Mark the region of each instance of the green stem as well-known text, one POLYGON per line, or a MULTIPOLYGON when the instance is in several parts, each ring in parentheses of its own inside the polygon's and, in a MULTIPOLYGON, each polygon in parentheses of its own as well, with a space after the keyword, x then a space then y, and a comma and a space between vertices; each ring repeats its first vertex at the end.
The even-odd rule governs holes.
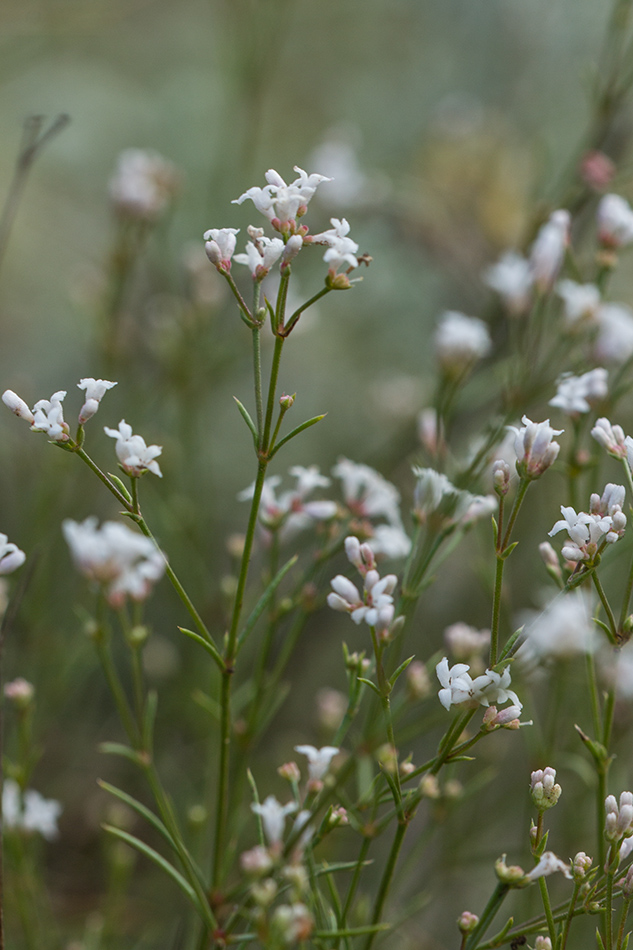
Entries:
POLYGON ((610 867, 606 876, 606 892, 604 917, 605 937, 605 950, 612 950, 613 944, 613 887, 615 872, 610 867))
POLYGON ((485 931, 496 914, 508 893, 510 888, 508 884, 499 881, 480 918, 476 927, 470 935, 466 945, 465 950, 473 950, 477 945, 479 938, 485 931))
POLYGON ((497 661, 498 653, 501 600, 505 559, 497 555, 494 590, 493 597, 493 606, 491 628, 491 637, 489 667, 494 667, 497 661))
POLYGON ((498 552, 502 554, 506 550, 520 509, 524 500, 527 491, 530 485, 531 480, 527 478, 522 478, 520 483, 503 540, 498 552))
POLYGON ((110 480, 107 476, 88 455, 82 448, 77 448, 73 450, 88 466, 97 476, 128 512, 134 512, 133 506, 129 501, 110 480))
POLYGON ((262 453, 267 453, 271 447, 270 436, 274 412, 276 391, 278 377, 281 357, 284 342, 284 338, 280 336, 276 336, 275 341, 275 345, 272 362, 265 421, 262 442, 262 453))
POLYGON ((325 295, 330 292, 332 288, 326 286, 312 297, 292 314, 284 328, 286 337, 289 334, 294 326, 298 321, 302 313, 325 295))
MULTIPOLYGON (((624 899, 621 912, 621 916, 616 945, 616 950, 622 950, 624 939, 624 934, 626 922, 632 897, 629 897, 624 899)), ((564 947, 560 949, 564 950, 564 947)))
POLYGON ((566 950, 567 942, 571 924, 574 914, 574 910, 581 884, 577 882, 574 885, 574 890, 570 902, 569 907, 562 930, 561 941, 559 950, 566 950))
POLYGON ((263 422, 263 396, 262 377, 261 354, 261 328, 258 326, 252 328, 253 358, 254 381, 258 440, 258 449, 261 450, 262 446, 263 422))
MULTIPOLYGON (((396 831, 388 859, 384 870, 376 900, 374 912, 371 922, 374 926, 380 922, 384 905, 387 897, 399 854, 409 822, 400 818, 396 831)), ((377 932, 372 932, 366 941, 364 950, 370 950, 377 932)))
POLYGON ((595 571, 593 571, 591 576, 603 606, 611 633, 610 639, 613 645, 617 645, 618 641, 617 634, 617 628, 615 618, 601 583, 595 571))
POLYGON ((539 886, 544 909, 548 927, 548 930, 552 948, 556 948, 556 929, 552 911, 546 879, 543 875, 539 879, 539 886))
POLYGON ((222 878, 222 865, 224 857, 224 839, 228 815, 228 800, 230 737, 231 720, 230 707, 230 696, 232 677, 232 670, 227 669, 222 676, 222 680, 220 704, 221 708, 220 743, 218 773, 218 789, 216 807, 215 839, 214 844, 212 878, 213 886, 217 886, 222 878))
MULTIPOLYGON (((138 750, 140 741, 129 704, 117 672, 112 661, 108 645, 101 639, 96 639, 96 648, 105 676, 114 699, 121 722, 132 746, 138 750)), ((106 635, 101 631, 97 634, 98 638, 106 635)))

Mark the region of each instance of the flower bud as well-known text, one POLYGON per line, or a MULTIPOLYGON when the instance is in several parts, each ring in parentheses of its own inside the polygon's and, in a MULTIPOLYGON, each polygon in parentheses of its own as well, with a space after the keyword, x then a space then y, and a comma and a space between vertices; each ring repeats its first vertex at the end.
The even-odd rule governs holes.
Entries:
POLYGON ((479 917, 476 915, 468 911, 463 911, 457 921, 458 927, 463 936, 473 932, 479 922, 479 917))
POLYGON ((408 665, 405 675, 407 694, 410 700, 422 700, 430 694, 431 690, 431 683, 425 665, 420 661, 414 660, 408 665))
POLYGON ((562 572, 558 556, 552 545, 548 542, 542 542, 539 546, 539 553, 549 573, 558 579, 562 578, 562 572))
POLYGON ((505 854, 495 862, 495 872, 498 878, 501 882, 514 886, 523 882, 526 876, 522 868, 515 865, 507 866, 506 861, 506 856, 505 854))
POLYGON ((251 889, 251 893, 254 901, 259 907, 265 907, 271 904, 277 894, 278 887, 275 881, 271 877, 254 884, 251 889))
POLYGON ((301 774, 298 765, 293 761, 281 765, 277 770, 278 775, 292 784, 300 782, 301 774))
POLYGON ((552 950, 552 946, 550 938, 547 936, 541 935, 537 935, 535 943, 535 950, 552 950))
POLYGON ((419 790, 423 797, 431 799, 440 799, 440 794, 439 783, 437 777, 431 774, 427 774, 422 779, 419 785, 419 790))
POLYGON ((2 400, 6 406, 20 418, 24 419, 32 425, 34 421, 34 416, 25 401, 14 392, 10 390, 6 390, 2 396, 2 400))
POLYGON ((279 400, 280 405, 282 409, 287 410, 291 408, 294 403, 296 397, 296 393, 292 395, 282 394, 279 400))
POLYGON ((584 880, 592 864, 592 858, 588 856, 585 852, 578 852, 573 859, 571 867, 572 875, 575 882, 579 882, 584 880))
POLYGON ((271 869, 273 865, 273 860, 267 848, 259 845, 241 854, 240 859, 240 864, 244 872, 249 875, 260 876, 268 873, 271 869))
POLYGON ((494 491, 501 497, 505 496, 509 490, 511 473, 509 464, 504 460, 496 460, 492 466, 492 472, 494 491))
POLYGON ((561 786, 555 783, 556 774, 556 770, 547 766, 545 770, 538 770, 531 773, 531 796, 534 803, 539 811, 544 811, 556 805, 562 791, 561 786))
POLYGON ((20 677, 4 685, 4 696, 13 703, 17 709, 23 710, 30 706, 34 698, 35 692, 34 686, 24 678, 20 677))

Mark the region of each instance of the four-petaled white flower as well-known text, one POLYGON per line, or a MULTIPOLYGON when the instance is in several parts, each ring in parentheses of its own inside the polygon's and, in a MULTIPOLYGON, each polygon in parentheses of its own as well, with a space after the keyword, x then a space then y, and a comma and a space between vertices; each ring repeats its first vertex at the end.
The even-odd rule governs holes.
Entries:
POLYGON ((327 177, 316 173, 309 175, 297 166, 293 166, 299 177, 288 185, 274 169, 268 170, 265 175, 267 185, 262 188, 252 187, 231 203, 241 204, 248 199, 252 200, 257 210, 266 216, 277 230, 287 230, 287 226, 305 214, 309 202, 322 182, 329 181, 327 177))
POLYGON ((284 242, 279 238, 271 239, 262 235, 257 235, 254 241, 247 242, 245 253, 236 254, 233 258, 235 262, 249 266, 254 280, 262 280, 276 261, 281 257, 284 250, 284 242))
POLYGON ((145 471, 149 471, 162 478, 162 473, 158 464, 155 460, 162 452, 162 447, 155 445, 147 446, 144 439, 138 435, 133 435, 131 426, 121 419, 118 429, 103 427, 107 435, 117 440, 115 450, 121 466, 128 475, 135 477, 142 475, 145 471))
POLYGON ((526 416, 522 416, 523 428, 519 429, 513 426, 508 426, 509 431, 515 432, 515 442, 514 446, 517 459, 517 471, 521 477, 533 479, 538 477, 555 461, 561 446, 552 440, 554 436, 562 434, 563 430, 555 430, 549 424, 549 419, 539 423, 534 423, 526 416))
POLYGON ((603 400, 608 394, 607 380, 609 372, 603 368, 596 368, 578 377, 570 374, 565 374, 559 379, 556 396, 549 401, 549 405, 559 408, 571 416, 576 416, 580 413, 586 413, 590 411, 592 404, 603 400))
POLYGON ((530 261, 533 279, 536 287, 542 292, 549 290, 553 286, 563 261, 569 240, 569 232, 571 217, 567 210, 558 210, 553 212, 549 219, 540 229, 530 251, 530 261))
POLYGON ((4 534, 0 533, 0 575, 6 575, 18 569, 26 560, 26 556, 24 552, 18 548, 16 544, 8 541, 8 536, 4 534))
POLYGON ((394 617, 393 592, 397 584, 397 576, 391 573, 381 578, 377 570, 368 570, 364 577, 364 587, 362 597, 354 584, 343 575, 338 575, 331 580, 332 591, 327 598, 327 603, 332 609, 349 613, 355 624, 364 622, 380 631, 388 629, 394 617))
POLYGON ((95 414, 99 407, 100 402, 106 392, 118 384, 118 383, 106 380, 90 378, 83 378, 77 385, 81 390, 85 390, 85 400, 79 414, 79 423, 83 425, 87 421, 95 414))
POLYGON ((464 372, 490 352, 492 344, 487 325, 481 320, 456 311, 446 311, 440 317, 435 335, 435 348, 440 363, 445 372, 458 375, 464 372))
POLYGON ((473 682, 468 672, 470 668, 469 664, 458 663, 449 668, 448 658, 444 657, 436 666, 436 673, 442 687, 438 693, 438 697, 441 703, 448 711, 452 705, 459 704, 468 701, 472 698, 473 682))
POLYGON ((329 272, 334 276, 343 263, 352 268, 356 268, 358 264, 357 253, 359 249, 358 244, 348 237, 350 226, 346 219, 331 218, 333 228, 312 236, 311 242, 330 245, 324 255, 324 261, 329 264, 329 272))
POLYGON ((513 706, 522 709, 522 705, 516 693, 509 688, 511 681, 510 668, 506 667, 501 673, 488 669, 472 681, 472 698, 486 707, 492 704, 502 704, 510 700, 513 706))
POLYGON ((31 425, 31 430, 45 432, 52 441, 66 442, 69 438, 69 429, 68 424, 64 422, 62 401, 66 395, 66 391, 58 391, 52 395, 50 400, 43 399, 38 401, 33 408, 33 421, 31 425))
POLYGON ((295 802, 290 802, 282 806, 274 796, 269 795, 262 804, 256 803, 251 803, 251 810, 260 816, 262 821, 264 832, 270 846, 276 847, 281 843, 283 836, 286 817, 296 811, 298 806, 295 802))
POLYGON ((309 779, 316 782, 320 781, 327 774, 332 760, 339 751, 337 747, 326 746, 318 749, 310 745, 300 745, 295 747, 295 751, 306 756, 308 760, 308 765, 309 779))
POLYGON ((205 232, 203 236, 205 243, 205 251, 209 259, 216 267, 220 271, 226 272, 230 270, 231 261, 236 245, 236 236, 240 229, 228 228, 221 229, 210 229, 205 232))
POLYGON ((598 237, 602 244, 610 248, 618 248, 630 244, 633 240, 633 210, 628 203, 622 196, 612 193, 603 196, 598 206, 597 214, 598 228, 598 237))

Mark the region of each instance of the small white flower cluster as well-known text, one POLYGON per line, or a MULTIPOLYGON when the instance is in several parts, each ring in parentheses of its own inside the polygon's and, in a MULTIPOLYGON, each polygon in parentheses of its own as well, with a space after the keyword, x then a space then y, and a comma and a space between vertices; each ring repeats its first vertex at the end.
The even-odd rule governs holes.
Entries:
MULTIPOLYGON (((327 500, 306 500, 315 489, 330 487, 331 481, 328 477, 321 475, 318 466, 305 467, 296 465, 290 468, 289 472, 296 480, 295 489, 276 494, 276 490, 282 480, 280 476, 272 476, 265 480, 262 492, 259 513, 259 520, 266 531, 280 531, 280 536, 286 541, 315 522, 329 520, 336 515, 338 508, 336 502, 327 500)), ((252 499, 255 485, 253 484, 238 494, 238 499, 244 501, 252 499)))
POLYGON ((114 606, 120 606, 127 596, 138 602, 147 598, 154 583, 163 575, 165 568, 165 558, 150 539, 117 522, 104 522, 99 529, 96 517, 91 517, 80 523, 70 520, 63 521, 63 532, 76 567, 84 576, 104 587, 109 602, 114 606))
POLYGON ((338 575, 330 581, 333 591, 327 596, 327 603, 332 609, 349 613, 354 623, 359 624, 363 621, 383 636, 388 630, 394 618, 393 593, 397 584, 397 576, 391 573, 381 578, 375 566, 374 554, 368 543, 361 544, 356 537, 348 537, 345 541, 345 549, 348 559, 358 570, 364 580, 362 597, 355 585, 346 576, 338 575))
POLYGON ((22 830, 28 833, 39 833, 47 840, 52 840, 59 835, 57 823, 63 807, 58 801, 45 799, 39 792, 28 788, 23 794, 17 782, 10 778, 4 780, 2 796, 2 816, 4 828, 22 830))
POLYGON ((163 476, 158 464, 155 460, 162 452, 162 447, 157 445, 147 446, 144 439, 138 435, 133 435, 131 426, 122 419, 118 429, 104 428, 105 433, 110 437, 116 439, 115 449, 121 468, 132 477, 139 477, 147 471, 151 472, 159 477, 163 476))
POLYGON ((26 561, 26 554, 13 543, 8 541, 8 536, 4 534, 0 533, 0 575, 6 575, 11 573, 20 567, 26 561))
POLYGON ((522 416, 524 427, 520 429, 513 426, 508 426, 508 430, 515 433, 514 448, 517 460, 516 464, 517 472, 522 478, 533 479, 540 477, 547 468, 552 465, 559 453, 560 445, 553 441, 553 437, 562 434, 563 430, 555 430, 549 424, 549 419, 539 423, 534 423, 526 416, 522 416))
POLYGON ((612 425, 606 417, 600 417, 596 422, 591 431, 592 437, 606 450, 608 454, 617 459, 622 459, 627 458, 629 447, 633 448, 633 440, 625 436, 623 429, 618 425, 612 425))
POLYGON ((411 547, 411 542, 403 527, 400 511, 400 495, 396 487, 374 469, 364 464, 354 462, 342 457, 332 469, 332 474, 341 481, 342 492, 346 506, 355 517, 363 519, 363 531, 369 534, 373 554, 395 559, 407 556, 411 547), (376 523, 379 519, 384 519, 387 523, 376 523))
POLYGON ((438 693, 438 697, 442 705, 449 711, 452 705, 475 702, 489 707, 491 703, 503 704, 509 700, 512 704, 512 719, 518 718, 522 705, 516 693, 508 688, 511 683, 510 668, 506 667, 501 674, 489 669, 473 680, 469 674, 470 666, 463 663, 458 663, 449 668, 448 658, 444 657, 436 666, 436 673, 442 687, 438 693))
POLYGON ((332 228, 314 235, 309 235, 307 226, 298 224, 320 184, 332 180, 317 173, 309 174, 295 165, 299 177, 288 185, 274 169, 268 170, 265 175, 267 183, 263 188, 253 186, 232 202, 238 204, 250 199, 257 210, 265 216, 282 238, 269 238, 264 235, 263 229, 249 226, 248 232, 251 239, 246 245, 245 253, 234 255, 238 230, 233 228, 209 229, 204 235, 206 253, 209 259, 221 273, 229 274, 232 260, 249 267, 254 280, 262 281, 275 263, 281 259, 282 271, 297 255, 305 244, 318 244, 327 245, 323 260, 329 265, 329 280, 340 289, 348 287, 349 281, 344 274, 338 275, 339 268, 346 265, 349 270, 358 267, 358 244, 349 237, 350 226, 346 219, 331 218, 332 228))
POLYGON ((614 795, 608 795, 605 801, 606 816, 605 821, 605 836, 608 841, 615 842, 633 836, 633 793, 624 790, 620 795, 619 804, 614 795))
POLYGON ((441 366, 445 373, 451 376, 459 376, 473 367, 476 362, 488 355, 492 346, 490 335, 486 324, 480 319, 468 316, 458 311, 447 311, 441 315, 435 335, 435 350, 441 366))
POLYGON ((497 263, 486 270, 483 276, 485 283, 498 293, 512 315, 520 315, 527 312, 531 304, 534 289, 542 293, 551 289, 561 267, 569 241, 570 217, 569 212, 561 209, 553 212, 549 219, 541 228, 531 248, 529 260, 515 252, 506 252, 497 263))
POLYGON ((123 151, 119 156, 115 172, 109 184, 110 197, 116 211, 121 217, 148 222, 154 222, 165 209, 176 193, 179 185, 179 176, 174 165, 154 151, 132 148, 123 151))
MULTIPOLYGON (((11 390, 6 390, 1 397, 4 404, 19 417, 29 422, 32 430, 46 433, 52 441, 65 442, 70 439, 69 425, 64 421, 62 404, 67 392, 63 391, 55 392, 49 400, 45 399, 37 401, 31 411, 24 400, 11 390)), ((82 425, 95 414, 105 393, 118 383, 112 381, 90 378, 82 378, 78 384, 78 388, 85 391, 84 403, 79 413, 78 422, 82 425)))
POLYGON ((530 787, 532 799, 539 811, 544 811, 556 805, 562 792, 561 786, 556 783, 556 769, 547 766, 544 770, 540 769, 532 772, 531 775, 530 787))
POLYGON ((592 654, 597 646, 597 637, 592 618, 592 603, 586 592, 578 589, 565 594, 558 593, 541 611, 526 612, 521 618, 525 628, 524 633, 525 639, 517 653, 517 662, 521 662, 521 667, 527 669, 535 663, 552 659, 565 660, 581 654, 592 654))
POLYGON ((572 331, 590 329, 594 331, 592 346, 593 355, 597 360, 620 364, 627 360, 633 352, 633 311, 623 304, 612 302, 602 302, 598 287, 593 284, 579 284, 567 278, 557 284, 557 291, 563 302, 563 312, 567 328, 572 331))
POLYGON ((459 660, 467 660, 476 657, 490 644, 491 633, 489 629, 479 630, 463 622, 459 622, 449 626, 444 632, 444 639, 454 657, 459 660))
POLYGON ((590 512, 576 512, 574 508, 561 506, 562 519, 556 522, 549 534, 550 537, 565 529, 568 533, 570 540, 563 545, 562 554, 567 560, 576 562, 592 560, 605 544, 614 543, 623 535, 626 524, 626 516, 622 511, 625 495, 625 486, 608 483, 601 498, 596 492, 590 496, 590 512))
POLYGON ((607 381, 609 372, 603 368, 596 368, 580 376, 565 373, 558 381, 557 395, 549 401, 549 405, 560 409, 567 414, 574 417, 589 412, 595 404, 606 398, 608 391, 607 381))
POLYGON ((447 527, 449 524, 466 526, 471 524, 477 520, 493 513, 497 506, 495 495, 485 496, 474 495, 467 491, 456 488, 444 474, 430 468, 421 468, 413 466, 413 474, 418 478, 414 491, 414 512, 419 521, 425 521, 429 515, 439 515, 447 527))

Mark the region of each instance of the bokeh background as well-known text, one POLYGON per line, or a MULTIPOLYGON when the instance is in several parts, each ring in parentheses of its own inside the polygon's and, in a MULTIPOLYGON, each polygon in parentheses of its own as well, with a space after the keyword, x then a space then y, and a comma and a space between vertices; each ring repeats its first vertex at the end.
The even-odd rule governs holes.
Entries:
MULTIPOLYGON (((123 417, 149 441, 163 444, 163 482, 143 481, 146 516, 214 629, 221 630, 230 563, 225 538, 244 527, 245 511, 235 495, 253 479, 250 439, 230 397, 250 398, 249 340, 219 276, 199 258, 203 230, 260 224, 250 206, 229 203, 273 166, 288 180, 294 164, 335 177, 310 206, 311 231, 326 229, 330 216, 349 218, 353 236, 374 261, 352 292, 328 296, 291 339, 280 382, 305 418, 326 411, 327 419, 293 444, 277 467, 318 462, 325 471, 342 455, 376 466, 402 489, 406 514, 413 489, 409 463, 420 459, 415 419, 434 393, 432 335, 437 314, 448 307, 477 315, 491 306, 480 272, 506 248, 526 245, 540 213, 561 195, 588 129, 609 5, 585 0, 312 0, 5 0, 0 9, 0 190, 8 191, 25 116, 69 114, 72 122, 39 156, 25 190, 0 275, 0 383, 32 402, 61 388, 77 401, 76 380, 90 374, 119 380, 89 431, 89 448, 106 469, 113 466, 113 446, 99 431, 123 417), (169 212, 150 230, 125 290, 120 350, 108 363, 102 353, 103 307, 118 232, 107 191, 119 153, 130 146, 157 150, 180 170, 180 191, 169 212)), ((51 902, 57 925, 50 946, 65 946, 81 938, 86 918, 98 913, 110 858, 99 827, 112 805, 94 783, 97 776, 140 790, 133 771, 98 754, 98 742, 121 734, 77 605, 88 596, 72 570, 59 527, 64 517, 114 517, 117 508, 78 464, 6 413, 0 420, 0 527, 31 556, 19 611, 6 639, 5 679, 26 676, 38 689, 36 731, 43 753, 34 784, 64 804, 60 840, 45 847, 51 902)), ((442 836, 426 855, 409 859, 408 896, 426 906, 392 940, 403 947, 455 946, 454 919, 465 907, 477 912, 492 886, 491 861, 505 850, 525 859, 528 769, 544 765, 526 743, 504 735, 482 761, 461 813, 445 804, 433 814, 442 836), (500 780, 500 762, 516 756, 515 778, 500 780), (442 881, 442 901, 433 900, 429 880, 442 881)), ((213 766, 206 714, 191 696, 209 683, 194 646, 178 639, 179 606, 165 582, 149 610, 155 631, 146 652, 150 679, 161 686, 161 767, 181 808, 199 804, 202 774, 213 766)), ((256 764, 261 784, 284 794, 274 771, 299 741, 327 741, 318 722, 316 692, 323 683, 343 688, 340 636, 363 648, 361 634, 321 614, 309 627, 290 679, 296 683, 256 764)), ((488 540, 485 526, 468 551, 452 561, 429 598, 415 649, 425 660, 440 646, 443 627, 457 620, 488 625, 490 564, 480 571, 470 563, 488 540)), ((123 906, 118 946, 178 947, 177 901, 160 874, 138 860, 123 906)), ((560 833, 571 843, 589 778, 581 749, 567 736, 559 760, 569 806, 560 833)), ((604 146, 618 164, 617 190, 630 196, 629 113, 621 109, 604 146)), ((483 370, 469 392, 457 429, 464 449, 493 380, 483 370)), ((560 505, 553 486, 532 508, 535 537, 551 526, 560 505)), ((304 298, 319 288, 324 266, 314 255, 296 275, 304 298)), ((615 280, 616 298, 632 303, 630 268, 624 265, 615 280)), ((534 606, 530 580, 518 584, 510 610, 534 606)), ((626 786, 628 765, 624 746, 614 791, 626 786)), ((530 573, 528 556, 518 560, 517 579, 530 573)), ((618 729, 625 734, 630 714, 621 709, 618 729)))

